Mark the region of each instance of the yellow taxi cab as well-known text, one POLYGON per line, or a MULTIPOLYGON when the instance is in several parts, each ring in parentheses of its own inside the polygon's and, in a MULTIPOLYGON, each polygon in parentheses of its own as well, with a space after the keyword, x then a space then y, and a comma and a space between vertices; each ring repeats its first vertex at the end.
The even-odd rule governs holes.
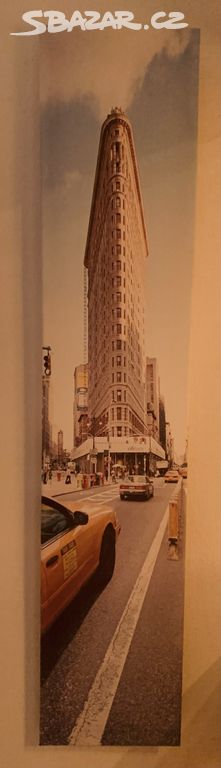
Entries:
POLYGON ((184 478, 182 479, 187 479, 187 465, 180 467, 179 471, 181 476, 184 478))
POLYGON ((164 476, 164 482, 167 483, 177 483, 179 479, 179 474, 177 470, 171 469, 166 472, 164 476))
POLYGON ((97 571, 100 583, 104 585, 111 579, 114 570, 116 541, 121 528, 113 509, 102 509, 94 504, 92 510, 89 502, 78 503, 76 508, 76 502, 60 503, 54 498, 42 497, 41 520, 41 625, 42 633, 45 632, 77 594, 81 588, 95 571, 97 571), (79 508, 83 505, 83 509, 79 508))

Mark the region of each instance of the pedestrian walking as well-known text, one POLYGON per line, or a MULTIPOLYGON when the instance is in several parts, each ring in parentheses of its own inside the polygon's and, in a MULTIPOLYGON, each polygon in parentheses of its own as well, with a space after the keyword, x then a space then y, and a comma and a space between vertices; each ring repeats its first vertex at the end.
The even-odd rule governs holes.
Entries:
POLYGON ((66 477, 65 482, 65 484, 70 484, 71 482, 71 474, 70 469, 67 469, 66 477))

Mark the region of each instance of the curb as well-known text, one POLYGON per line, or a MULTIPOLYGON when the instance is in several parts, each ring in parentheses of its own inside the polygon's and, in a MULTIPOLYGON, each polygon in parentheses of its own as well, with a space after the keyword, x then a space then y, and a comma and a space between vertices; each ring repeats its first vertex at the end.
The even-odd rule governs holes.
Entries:
MULTIPOLYGON (((77 487, 68 490, 64 489, 65 490, 55 489, 56 488, 50 489, 50 488, 49 484, 42 484, 42 495, 50 495, 52 497, 67 495, 79 492, 82 492, 91 490, 91 488, 75 488, 77 487), (51 493, 47 494, 46 489, 51 493)), ((113 486, 109 483, 108 483, 104 485, 106 486, 102 486, 103 488, 111 487, 113 486)), ((101 486, 97 486, 97 487, 101 487, 101 486)))

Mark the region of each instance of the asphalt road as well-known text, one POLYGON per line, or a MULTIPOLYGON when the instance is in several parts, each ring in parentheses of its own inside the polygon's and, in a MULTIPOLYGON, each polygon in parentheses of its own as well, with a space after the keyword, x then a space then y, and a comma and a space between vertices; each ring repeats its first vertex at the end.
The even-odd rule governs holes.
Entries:
POLYGON ((63 496, 64 500, 91 498, 91 503, 114 505, 122 528, 118 541, 116 567, 111 582, 100 593, 93 578, 58 620, 42 640, 41 661, 41 744, 88 744, 150 746, 180 744, 182 670, 184 529, 179 561, 169 561, 167 557, 167 539, 163 529, 165 511, 174 488, 156 479, 154 497, 148 501, 120 501, 118 486, 109 486, 63 496))

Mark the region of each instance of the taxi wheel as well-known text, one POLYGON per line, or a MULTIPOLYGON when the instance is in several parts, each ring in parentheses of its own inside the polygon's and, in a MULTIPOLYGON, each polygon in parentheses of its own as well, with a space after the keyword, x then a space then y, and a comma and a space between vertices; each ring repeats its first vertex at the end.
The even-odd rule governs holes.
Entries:
POLYGON ((100 553, 100 557, 98 571, 98 579, 101 584, 106 584, 112 577, 115 565, 115 535, 114 530, 110 527, 104 534, 102 541, 100 553))

